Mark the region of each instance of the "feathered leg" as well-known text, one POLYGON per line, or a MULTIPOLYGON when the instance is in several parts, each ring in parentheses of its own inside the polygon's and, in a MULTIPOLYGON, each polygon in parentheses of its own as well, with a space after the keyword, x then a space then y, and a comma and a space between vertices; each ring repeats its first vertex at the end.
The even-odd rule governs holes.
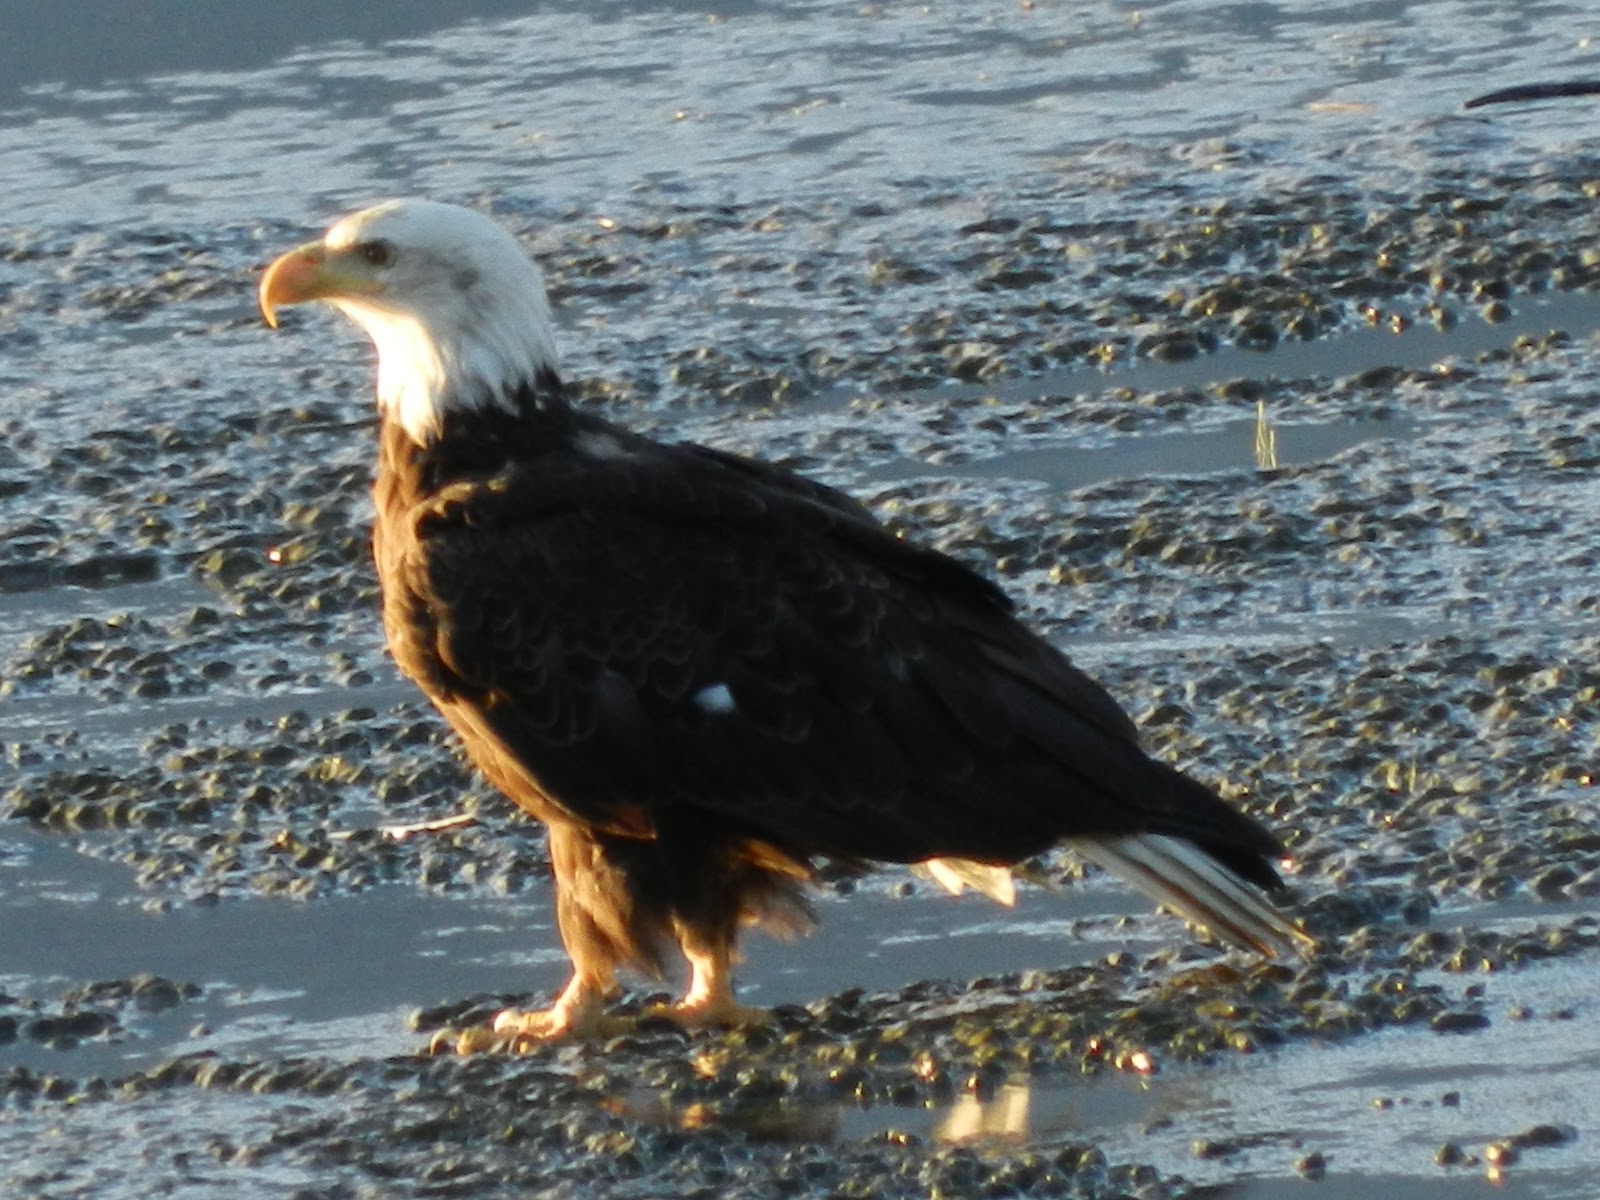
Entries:
POLYGON ((684 997, 673 1004, 654 1007, 650 1015, 664 1017, 686 1028, 725 1027, 765 1023, 770 1019, 765 1010, 738 1004, 736 997, 732 966, 737 957, 732 934, 720 937, 678 921, 675 930, 683 953, 690 967, 690 982, 684 997))
POLYGON ((516 1047, 555 1039, 601 1037, 621 1022, 604 1014, 604 1001, 616 991, 616 970, 626 966, 660 977, 664 951, 676 941, 691 969, 687 991, 678 1002, 653 1008, 650 1013, 689 1028, 762 1023, 765 1012, 738 1004, 732 974, 740 928, 756 924, 781 937, 803 934, 814 921, 802 891, 810 866, 769 846, 743 839, 717 839, 700 830, 664 826, 654 840, 609 836, 574 824, 552 823, 549 844, 556 885, 556 914, 562 940, 575 969, 570 981, 548 1010, 508 1010, 497 1015, 492 1030, 463 1035, 458 1047, 462 1052, 508 1045, 516 1047))
POLYGON ((497 1040, 524 1043, 569 1038, 590 1038, 604 1034, 611 1022, 604 1014, 604 1001, 617 991, 615 968, 627 963, 649 967, 649 940, 636 925, 633 880, 605 839, 580 826, 553 823, 549 828, 549 847, 555 879, 557 925, 573 968, 573 976, 549 1009, 540 1010, 505 1010, 495 1017, 492 1026, 497 1040))
POLYGON ((813 875, 809 864, 766 843, 744 838, 718 839, 708 831, 692 827, 663 829, 662 845, 672 842, 663 861, 678 867, 653 881, 641 875, 640 884, 663 888, 657 897, 672 914, 671 932, 690 968, 689 986, 680 1001, 651 1011, 687 1028, 760 1024, 771 1019, 765 1011, 737 1003, 732 965, 738 961, 737 941, 741 928, 757 926, 778 937, 801 936, 815 921, 803 891, 813 875))

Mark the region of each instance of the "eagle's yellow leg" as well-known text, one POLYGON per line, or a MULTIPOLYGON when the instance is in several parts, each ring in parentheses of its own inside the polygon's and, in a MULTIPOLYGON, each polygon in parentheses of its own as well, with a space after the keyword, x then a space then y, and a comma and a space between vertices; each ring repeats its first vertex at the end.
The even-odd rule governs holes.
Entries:
POLYGON ((689 939, 682 939, 681 946, 691 968, 690 986, 683 998, 672 1005, 653 1006, 648 1015, 663 1017, 686 1028, 727 1027, 764 1024, 771 1020, 765 1009, 738 1004, 735 995, 732 967, 732 947, 727 945, 708 948, 693 944, 689 939))
POLYGON ((506 1010, 496 1015, 492 1023, 492 1029, 496 1035, 516 1041, 546 1041, 566 1038, 581 1039, 591 1038, 604 1032, 603 1002, 608 989, 576 973, 549 1009, 532 1011, 506 1010))

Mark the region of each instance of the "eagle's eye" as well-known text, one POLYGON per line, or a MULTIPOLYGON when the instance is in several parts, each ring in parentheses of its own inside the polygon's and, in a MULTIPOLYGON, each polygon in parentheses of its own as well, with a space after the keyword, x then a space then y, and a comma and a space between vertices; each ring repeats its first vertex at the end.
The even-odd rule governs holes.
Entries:
POLYGON ((394 263, 397 251, 391 242, 381 239, 375 239, 359 243, 355 248, 356 253, 368 264, 376 268, 386 268, 394 263))

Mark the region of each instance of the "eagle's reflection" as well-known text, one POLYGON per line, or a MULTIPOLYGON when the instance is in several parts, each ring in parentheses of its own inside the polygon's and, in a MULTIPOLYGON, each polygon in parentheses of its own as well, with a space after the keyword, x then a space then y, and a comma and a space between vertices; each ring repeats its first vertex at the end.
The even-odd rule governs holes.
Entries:
POLYGON ((962 1144, 976 1142, 1022 1142, 1029 1136, 1031 1088, 1026 1079, 1004 1083, 987 1102, 977 1094, 969 1092, 956 1097, 931 1131, 930 1138, 941 1143, 962 1144))
MULTIPOLYGON (((828 1142, 841 1136, 847 1115, 858 1111, 856 1106, 832 1100, 785 1096, 762 1100, 696 1100, 685 1104, 658 1090, 639 1088, 607 1098, 602 1107, 628 1119, 690 1131, 712 1128, 734 1129, 756 1140, 792 1143, 828 1142)), ((1030 1117, 1032 1087, 1025 1078, 1002 1083, 992 1094, 962 1093, 944 1105, 929 1105, 912 1121, 929 1141, 945 1144, 1013 1144, 1026 1142, 1032 1133, 1030 1117)), ((908 1116, 914 1110, 893 1106, 908 1116)))

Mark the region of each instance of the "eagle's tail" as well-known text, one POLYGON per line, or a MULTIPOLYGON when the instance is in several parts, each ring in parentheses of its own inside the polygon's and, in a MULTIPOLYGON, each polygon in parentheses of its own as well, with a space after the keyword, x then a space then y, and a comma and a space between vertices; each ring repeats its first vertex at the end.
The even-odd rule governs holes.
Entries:
POLYGON ((1283 954, 1306 955, 1316 948, 1314 939, 1277 908, 1263 889, 1241 877, 1197 845, 1172 835, 1146 833, 1110 839, 1074 838, 1065 843, 1080 856, 1115 873, 1152 898, 1207 929, 1229 943, 1273 957, 1283 954))

